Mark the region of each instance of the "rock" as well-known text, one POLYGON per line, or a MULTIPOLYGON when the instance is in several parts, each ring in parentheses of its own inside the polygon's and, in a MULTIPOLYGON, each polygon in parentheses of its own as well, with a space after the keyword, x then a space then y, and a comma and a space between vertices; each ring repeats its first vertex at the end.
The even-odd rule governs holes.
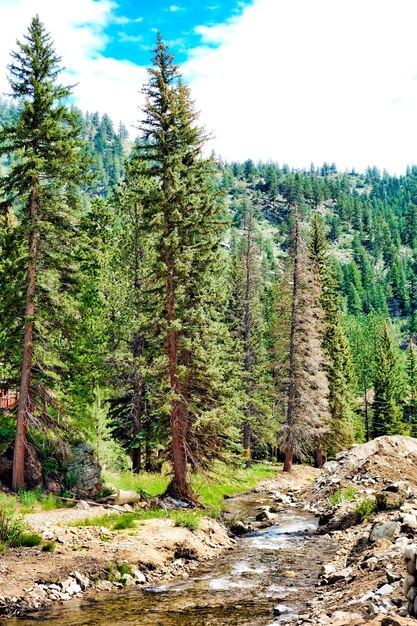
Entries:
POLYGON ((401 578, 401 576, 392 571, 386 571, 386 575, 388 583, 392 583, 400 580, 401 578))
POLYGON ((411 560, 407 562, 407 570, 408 574, 413 575, 416 573, 416 562, 413 560, 412 562, 411 560))
POLYGON ((360 619, 362 617, 361 614, 357 613, 353 613, 340 610, 338 610, 331 615, 331 619, 341 621, 342 619, 344 624, 349 624, 354 620, 360 619))
POLYGON ((293 610, 289 607, 283 604, 279 604, 274 607, 273 614, 277 616, 278 615, 280 615, 293 612, 291 611, 293 610))
POLYGON ((272 518, 271 514, 267 511, 264 510, 257 514, 255 519, 258 521, 270 520, 272 518))
POLYGON ((414 560, 415 562, 416 556, 416 546, 414 545, 410 545, 406 547, 404 551, 404 558, 407 560, 414 560))
POLYGON ((320 576, 323 577, 327 578, 336 571, 336 567, 333 563, 329 563, 323 565, 320 571, 320 576))
POLYGON ((414 586, 410 588, 406 596, 409 601, 414 601, 417 595, 417 590, 414 586))
POLYGON ((296 573, 294 571, 290 570, 287 570, 282 573, 283 576, 288 578, 295 577, 296 577, 296 573))
POLYGON ((81 586, 77 583, 75 579, 71 577, 69 577, 61 584, 62 588, 62 592, 67 594, 70 596, 74 595, 81 592, 82 591, 81 586))
POLYGON ((371 602, 368 608, 368 614, 372 616, 378 615, 379 613, 379 608, 376 604, 372 603, 371 602))
POLYGON ((409 591, 413 586, 415 581, 414 577, 410 575, 406 575, 403 582, 403 592, 405 597, 407 597, 409 591))
POLYGON ((235 522, 231 525, 230 530, 234 535, 239 536, 240 536, 249 532, 250 532, 251 528, 250 526, 246 525, 245 525, 243 521, 239 521, 235 522))
POLYGON ((338 471, 340 467, 340 464, 336 461, 328 461, 323 465, 322 470, 323 470, 328 474, 332 474, 338 471))
POLYGON ((378 589, 375 593, 375 595, 383 596, 391 594, 394 590, 394 588, 389 584, 384 584, 383 586, 378 589))
POLYGON ((392 539, 396 533, 398 533, 400 529, 400 524, 397 522, 381 522, 375 524, 372 529, 369 539, 370 543, 374 543, 379 540, 392 539))
POLYGON ((74 572, 74 577, 76 581, 79 585, 84 592, 89 586, 90 584, 90 581, 88 577, 82 574, 77 571, 74 572))
POLYGON ((350 567, 343 569, 335 572, 328 577, 328 583, 330 584, 334 584, 339 581, 348 579, 351 577, 353 569, 350 567))
POLYGON ((80 500, 77 504, 75 508, 76 508, 80 510, 89 510, 90 508, 89 503, 84 500, 80 500))
POLYGON ((81 442, 72 449, 70 454, 66 460, 67 471, 66 472, 66 481, 73 484, 72 490, 81 496, 92 498, 102 490, 101 467, 94 454, 94 448, 89 444, 85 442, 81 442))
POLYGON ((375 595, 373 592, 368 592, 368 593, 364 595, 360 598, 359 602, 363 603, 373 599, 375 595))
POLYGON ((403 517, 403 525, 413 530, 417 529, 417 518, 415 514, 409 513, 403 517))
POLYGON ((133 576, 127 573, 126 573, 122 575, 121 580, 125 587, 133 584, 135 584, 135 580, 133 576))
POLYGON ((42 537, 44 541, 50 541, 54 539, 54 534, 51 530, 47 529, 45 529, 42 533, 42 537))
POLYGON ((137 570, 133 570, 132 574, 136 581, 140 583, 144 583, 147 582, 145 575, 141 571, 137 570))

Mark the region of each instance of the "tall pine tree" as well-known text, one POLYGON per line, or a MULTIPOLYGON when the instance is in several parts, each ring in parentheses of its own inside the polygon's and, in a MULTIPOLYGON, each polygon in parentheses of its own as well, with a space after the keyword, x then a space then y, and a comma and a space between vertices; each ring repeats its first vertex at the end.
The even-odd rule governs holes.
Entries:
POLYGON ((74 316, 73 302, 69 296, 74 278, 74 267, 71 261, 74 256, 77 214, 77 183, 83 180, 82 148, 79 138, 78 118, 61 102, 71 94, 70 88, 61 86, 58 82, 60 58, 55 53, 51 39, 37 16, 31 22, 24 41, 18 42, 9 67, 11 86, 14 98, 21 101, 22 108, 18 119, 2 129, 0 136, 0 154, 15 155, 10 172, 1 182, 3 212, 14 206, 20 222, 10 234, 14 244, 10 252, 10 282, 2 295, 1 314, 6 336, 0 351, 1 360, 12 362, 16 381, 20 377, 16 435, 14 451, 12 487, 15 491, 24 486, 24 462, 28 423, 30 418, 37 423, 50 423, 58 409, 59 384, 62 377, 65 360, 63 356, 70 340, 69 320, 74 316))

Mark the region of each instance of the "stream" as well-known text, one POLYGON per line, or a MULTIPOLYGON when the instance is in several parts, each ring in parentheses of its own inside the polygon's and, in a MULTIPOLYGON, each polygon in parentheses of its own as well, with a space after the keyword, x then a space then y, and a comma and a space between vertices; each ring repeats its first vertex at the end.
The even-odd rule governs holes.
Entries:
MULTIPOLYGON (((275 524, 271 527, 249 533, 238 539, 237 547, 213 561, 202 564, 188 579, 150 587, 128 588, 122 592, 108 593, 84 598, 24 619, 8 622, 16 626, 43 624, 61 626, 128 626, 132 625, 175 626, 272 626, 291 622, 298 615, 308 612, 308 603, 322 563, 332 560, 336 547, 328 537, 316 534, 317 521, 314 515, 289 507, 279 513, 275 524), (289 610, 281 615, 274 616, 274 608, 283 604, 289 610)), ((227 503, 228 514, 235 519, 254 520, 258 506, 272 504, 267 494, 252 493, 229 499, 227 503)))

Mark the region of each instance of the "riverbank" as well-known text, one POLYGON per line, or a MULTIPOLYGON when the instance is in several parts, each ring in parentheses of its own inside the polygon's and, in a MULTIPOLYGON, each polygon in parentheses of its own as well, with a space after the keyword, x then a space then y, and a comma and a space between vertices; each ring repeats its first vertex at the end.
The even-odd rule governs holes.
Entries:
MULTIPOLYGON (((0 566, 0 617, 19 616, 89 594, 93 597, 96 593, 134 585, 145 586, 186 577, 201 564, 217 557, 224 551, 233 549, 236 543, 226 527, 215 519, 198 515, 194 518, 192 513, 170 512, 161 510, 149 512, 153 519, 146 519, 146 511, 135 519, 130 506, 116 513, 102 507, 89 507, 83 502, 80 508, 38 512, 25 517, 32 531, 39 534, 53 548, 53 552, 44 551, 42 547, 20 548, 6 548, 1 557, 0 566)), ((317 469, 296 466, 291 477, 280 472, 273 478, 260 481, 254 488, 258 492, 304 487, 312 482, 317 475, 317 469)))

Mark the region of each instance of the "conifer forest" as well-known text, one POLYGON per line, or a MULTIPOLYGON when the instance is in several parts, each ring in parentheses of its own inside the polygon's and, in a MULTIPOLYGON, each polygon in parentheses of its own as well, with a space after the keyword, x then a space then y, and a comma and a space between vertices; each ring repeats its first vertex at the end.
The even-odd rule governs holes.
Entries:
POLYGON ((0 100, 0 457, 10 460, 12 471, 8 485, 14 492, 26 486, 25 463, 34 452, 42 464, 45 480, 61 480, 70 489, 72 478, 66 467, 66 451, 83 440, 91 444, 101 465, 118 471, 169 473, 168 494, 198 503, 191 476, 210 474, 221 464, 249 467, 256 461, 275 461, 289 473, 293 463, 306 462, 319 466, 353 443, 362 443, 382 435, 417 435, 417 167, 411 165, 404 176, 393 176, 372 166, 363 172, 339 171, 334 163, 313 164, 304 171, 273 162, 226 162, 204 151, 208 133, 201 127, 193 98, 167 45, 158 34, 134 137, 122 123, 116 129, 109 116, 78 110, 71 105, 71 88, 62 83, 61 64, 55 45, 39 18, 35 17, 13 51, 9 68, 10 96, 0 100))

